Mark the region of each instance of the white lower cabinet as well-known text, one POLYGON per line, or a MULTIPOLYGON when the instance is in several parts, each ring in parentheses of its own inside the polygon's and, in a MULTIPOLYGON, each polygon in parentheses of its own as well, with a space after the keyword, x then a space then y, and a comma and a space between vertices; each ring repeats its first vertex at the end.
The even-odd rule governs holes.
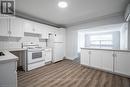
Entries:
POLYGON ((102 63, 102 69, 109 71, 112 71, 113 73, 113 51, 102 51, 102 55, 101 53, 102 57, 101 63, 102 61, 101 65, 102 63))
POLYGON ((110 50, 106 51, 108 50, 95 50, 87 49, 89 50, 83 49, 81 49, 81 57, 80 61, 81 59, 80 63, 83 65, 90 65, 88 66, 100 69, 107 71, 110 71, 111 72, 120 74, 130 76, 130 52, 124 51, 110 50))
POLYGON ((92 52, 91 50, 90 60, 91 62, 90 63, 92 67, 94 67, 105 70, 109 71, 113 71, 113 51, 105 51, 97 50, 93 50, 92 52))
POLYGON ((90 61, 89 63, 90 51, 88 50, 81 50, 81 56, 80 60, 81 64, 86 65, 88 65, 89 67, 90 61))
POLYGON ((130 52, 118 52, 116 53, 115 62, 115 72, 118 73, 130 76, 130 52))
POLYGON ((92 49, 90 56, 90 66, 98 68, 102 68, 101 59, 102 61, 102 55, 101 57, 102 53, 101 51, 93 50, 92 49))
POLYGON ((16 66, 16 61, 11 61, 13 62, 1 63, 0 66, 0 87, 17 87, 17 74, 16 70, 17 64, 16 66))
POLYGON ((10 32, 11 32, 10 36, 13 37, 24 37, 24 34, 23 23, 22 19, 18 18, 12 18, 10 21, 10 32))
POLYGON ((45 54, 45 63, 53 61, 52 60, 52 52, 50 51, 46 51, 45 54))

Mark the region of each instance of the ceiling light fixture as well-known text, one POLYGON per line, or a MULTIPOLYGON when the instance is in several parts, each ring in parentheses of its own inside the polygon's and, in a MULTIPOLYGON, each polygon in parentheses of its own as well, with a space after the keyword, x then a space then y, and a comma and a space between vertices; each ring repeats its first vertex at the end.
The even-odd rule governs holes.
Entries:
POLYGON ((68 3, 64 1, 59 1, 58 6, 61 8, 66 8, 68 5, 68 3))

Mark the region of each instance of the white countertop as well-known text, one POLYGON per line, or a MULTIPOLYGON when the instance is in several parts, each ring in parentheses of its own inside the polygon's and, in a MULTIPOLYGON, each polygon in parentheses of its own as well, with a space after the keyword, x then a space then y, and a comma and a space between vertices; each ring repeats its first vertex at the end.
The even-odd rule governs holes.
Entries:
POLYGON ((0 63, 11 62, 9 61, 14 61, 18 60, 18 57, 14 55, 7 50, 0 50, 1 53, 2 51, 5 55, 4 56, 0 56, 0 63))
POLYGON ((107 49, 95 48, 87 48, 83 47, 85 48, 80 48, 82 49, 95 50, 102 50, 109 51, 113 51, 126 52, 130 52, 130 50, 126 50, 118 49, 107 49))
POLYGON ((28 49, 22 48, 7 48, 9 49, 5 49, 3 50, 14 51, 23 51, 28 49))

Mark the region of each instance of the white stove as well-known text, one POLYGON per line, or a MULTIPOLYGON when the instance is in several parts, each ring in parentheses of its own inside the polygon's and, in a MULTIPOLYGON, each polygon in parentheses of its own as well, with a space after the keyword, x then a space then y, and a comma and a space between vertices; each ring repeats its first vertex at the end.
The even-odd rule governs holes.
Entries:
POLYGON ((26 48, 27 50, 27 61, 26 59, 27 63, 26 62, 27 66, 27 71, 40 67, 45 65, 45 59, 43 55, 44 53, 44 51, 41 46, 40 48, 38 44, 30 43, 24 43, 22 44, 23 48, 26 48))

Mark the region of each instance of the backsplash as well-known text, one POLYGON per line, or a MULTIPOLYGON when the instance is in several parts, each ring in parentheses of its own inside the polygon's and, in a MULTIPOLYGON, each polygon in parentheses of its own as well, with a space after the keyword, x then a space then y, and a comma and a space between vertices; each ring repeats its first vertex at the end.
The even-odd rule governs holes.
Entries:
POLYGON ((38 45, 45 48, 46 46, 46 40, 40 40, 37 34, 25 34, 24 37, 20 38, 12 37, 1 37, 0 35, 0 49, 4 49, 13 48, 20 48, 23 46, 21 44, 24 42, 30 42, 40 44, 38 45))

